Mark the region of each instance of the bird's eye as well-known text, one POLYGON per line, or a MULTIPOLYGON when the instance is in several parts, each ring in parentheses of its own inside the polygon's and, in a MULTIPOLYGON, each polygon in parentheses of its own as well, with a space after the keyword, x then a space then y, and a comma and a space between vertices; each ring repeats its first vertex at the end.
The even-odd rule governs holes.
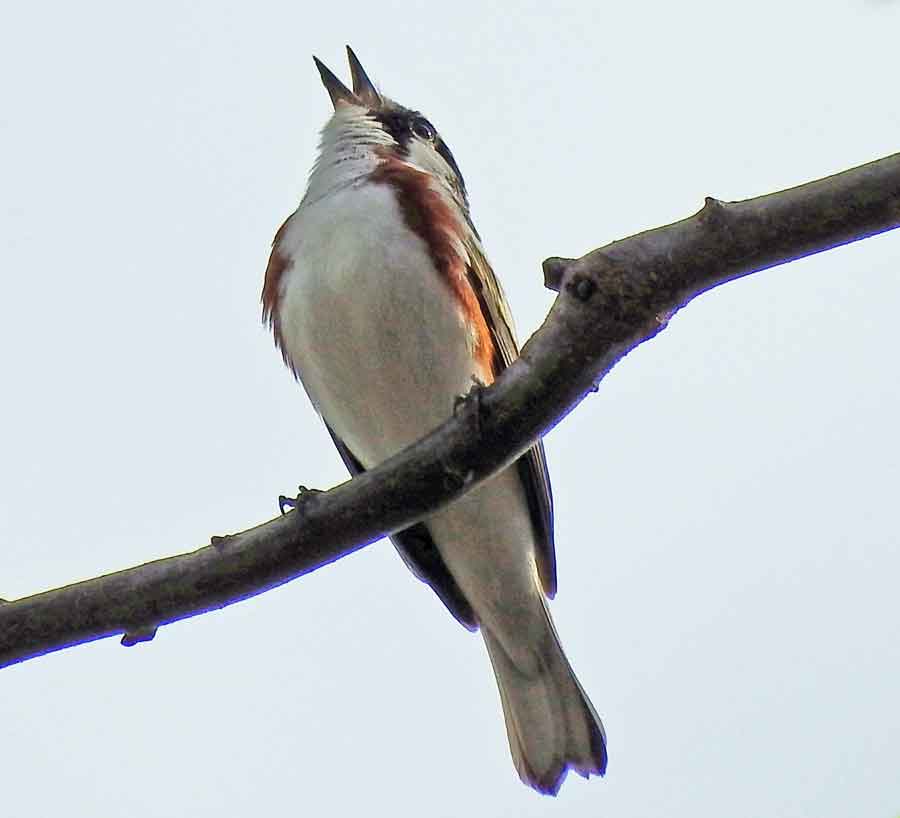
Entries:
POLYGON ((425 119, 421 117, 414 118, 410 125, 410 132, 415 136, 426 141, 433 141, 436 136, 435 128, 425 119))

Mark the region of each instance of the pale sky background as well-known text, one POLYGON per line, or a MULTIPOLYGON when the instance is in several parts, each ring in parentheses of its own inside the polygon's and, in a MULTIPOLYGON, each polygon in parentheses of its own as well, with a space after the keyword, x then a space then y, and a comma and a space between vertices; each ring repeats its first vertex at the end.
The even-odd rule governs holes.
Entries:
MULTIPOLYGON (((606 779, 569 778, 555 801, 521 785, 510 760, 496 688, 482 642, 459 627, 427 588, 413 579, 386 541, 254 600, 162 629, 153 643, 126 650, 110 639, 0 670, 0 813, 11 816, 243 816, 247 815, 847 817, 900 815, 900 509, 898 336, 900 231, 744 279, 707 294, 678 315, 663 334, 634 353, 546 439, 556 498, 560 593, 552 608, 567 652, 607 727, 610 761, 606 779)), ((847 0, 604 4, 100 2, 9 4, 0 33, 0 220, 2 411, 0 429, 0 596, 14 598, 185 550, 273 516, 277 496, 302 483, 324 489, 346 478, 327 435, 260 325, 258 298, 271 236, 299 199, 330 104, 311 61, 314 52, 345 79, 348 41, 387 94, 430 115, 452 148, 469 184, 475 222, 509 294, 524 339, 540 324, 553 298, 541 285, 540 262, 548 255, 577 255, 615 239, 689 215, 707 195, 740 200, 821 177, 900 149, 900 3, 847 0)))

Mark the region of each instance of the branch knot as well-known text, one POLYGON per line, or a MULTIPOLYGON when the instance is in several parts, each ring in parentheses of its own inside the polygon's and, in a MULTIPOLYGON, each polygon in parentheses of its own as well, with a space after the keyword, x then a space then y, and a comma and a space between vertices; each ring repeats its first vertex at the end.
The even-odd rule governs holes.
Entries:
POLYGON ((578 300, 584 303, 590 300, 597 289, 597 285, 591 277, 579 274, 573 277, 566 286, 566 290, 578 300))

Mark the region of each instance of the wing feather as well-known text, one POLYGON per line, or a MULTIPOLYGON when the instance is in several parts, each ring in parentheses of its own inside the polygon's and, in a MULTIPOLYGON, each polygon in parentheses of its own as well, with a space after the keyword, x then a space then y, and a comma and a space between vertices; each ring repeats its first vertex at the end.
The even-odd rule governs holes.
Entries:
MULTIPOLYGON (((392 536, 391 540, 407 566, 416 577, 430 586, 454 617, 466 628, 475 631, 478 627, 478 620, 471 606, 448 569, 425 525, 418 523, 392 536)), ((326 427, 349 472, 354 476, 365 470, 359 461, 326 422, 326 427)))
MULTIPOLYGON (((525 489, 536 539, 536 561, 544 592, 551 598, 555 595, 557 583, 553 522, 553 506, 552 493, 543 442, 539 442, 516 462, 525 489)), ((515 338, 513 320, 505 295, 477 239, 477 233, 467 243, 469 262, 467 271, 469 282, 475 291, 492 336, 495 350, 495 374, 499 374, 518 357, 518 346, 515 338)))

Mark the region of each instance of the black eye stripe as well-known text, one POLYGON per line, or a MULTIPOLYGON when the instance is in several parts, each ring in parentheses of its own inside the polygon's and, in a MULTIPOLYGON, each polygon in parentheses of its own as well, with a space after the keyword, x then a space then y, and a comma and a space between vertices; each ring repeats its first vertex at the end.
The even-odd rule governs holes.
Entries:
POLYGON ((403 110, 398 110, 394 111, 389 111, 373 112, 373 117, 382 124, 384 128, 393 138, 403 150, 406 150, 410 137, 409 126, 411 119, 411 112, 403 110))
POLYGON ((409 144, 413 136, 415 126, 430 130, 430 134, 426 136, 416 133, 418 138, 432 141, 436 151, 444 160, 453 172, 458 182, 459 188, 464 198, 466 197, 465 183, 461 173, 449 148, 439 135, 434 127, 420 112, 400 107, 384 110, 373 110, 370 115, 379 122, 397 143, 402 154, 408 154, 409 144))

